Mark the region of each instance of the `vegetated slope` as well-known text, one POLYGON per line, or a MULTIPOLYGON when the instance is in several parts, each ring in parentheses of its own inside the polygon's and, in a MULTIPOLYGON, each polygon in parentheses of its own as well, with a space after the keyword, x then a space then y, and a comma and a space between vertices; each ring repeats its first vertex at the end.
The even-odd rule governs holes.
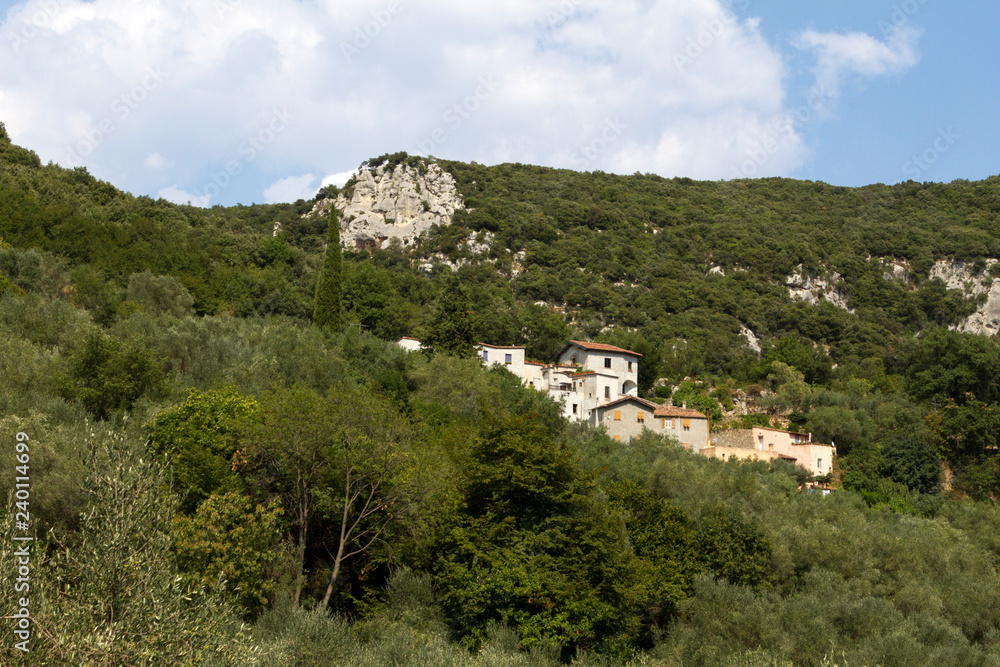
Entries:
MULTIPOLYGON (((33 546, 31 612, 40 629, 25 664, 148 661, 165 664, 518 664, 607 664, 633 657, 640 664, 992 664, 1000 653, 999 513, 995 506, 1000 428, 1000 349, 993 340, 947 330, 975 305, 927 277, 935 260, 959 257, 973 266, 995 254, 996 182, 920 187, 892 216, 866 227, 866 192, 784 181, 713 184, 568 172, 513 165, 489 168, 448 162, 469 210, 451 226, 433 229, 413 251, 395 246, 345 254, 343 290, 347 319, 369 329, 327 333, 308 322, 326 220, 305 215, 313 204, 202 210, 126 195, 84 173, 43 165, 29 152, 0 140, 0 470, 14 470, 15 433, 29 434, 33 546), (496 343, 526 343, 537 358, 549 359, 570 336, 594 336, 642 351, 643 387, 673 398, 719 414, 741 395, 756 396, 757 407, 838 445, 843 490, 827 497, 801 491, 807 472, 788 465, 710 461, 650 434, 627 446, 560 418, 557 406, 502 369, 485 370, 475 359, 403 353, 391 338, 447 329, 496 343), (799 264, 819 275, 841 274, 849 308, 792 301, 785 281, 799 264), (881 227, 913 214, 913 254, 876 252, 869 244, 881 227), (867 256, 892 256, 919 277, 911 285, 889 279, 867 256), (946 248, 949 239, 969 236, 984 245, 971 255, 946 248), (954 474, 952 494, 942 492, 942 458, 954 474), (342 552, 343 518, 361 518, 342 552), (761 338, 760 355, 740 335, 744 324, 761 338), (839 204, 845 212, 838 228, 824 216, 839 204), (373 480, 381 480, 345 506, 342 499, 373 480), (356 464, 349 481, 341 473, 349 455, 356 464)), ((14 586, 14 512, 0 507, 0 589, 14 586)), ((0 657, 14 656, 12 626, 0 625, 0 657)), ((0 498, 13 488, 14 475, 2 475, 0 498)))

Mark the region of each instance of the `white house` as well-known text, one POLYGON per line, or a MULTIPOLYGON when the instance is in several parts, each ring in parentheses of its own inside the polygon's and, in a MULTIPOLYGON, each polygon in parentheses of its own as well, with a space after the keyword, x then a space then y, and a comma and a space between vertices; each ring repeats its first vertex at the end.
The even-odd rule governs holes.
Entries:
POLYGON ((421 341, 415 338, 404 336, 397 341, 397 345, 409 352, 418 351, 422 350, 423 348, 421 341))
POLYGON ((616 386, 608 388, 605 399, 615 399, 623 395, 637 396, 638 364, 642 354, 605 344, 570 341, 559 354, 559 364, 579 366, 588 371, 594 371, 617 379, 616 386))

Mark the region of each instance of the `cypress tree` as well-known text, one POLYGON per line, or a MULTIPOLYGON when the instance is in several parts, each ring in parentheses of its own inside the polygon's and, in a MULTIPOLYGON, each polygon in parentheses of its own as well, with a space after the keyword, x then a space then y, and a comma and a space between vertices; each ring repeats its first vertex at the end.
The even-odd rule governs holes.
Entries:
POLYGON ((449 273, 442 276, 435 317, 430 324, 424 338, 425 351, 430 354, 440 353, 462 357, 471 357, 475 355, 475 332, 473 319, 470 313, 467 296, 458 279, 454 274, 449 273))
POLYGON ((327 236, 327 247, 323 265, 317 285, 314 312, 314 324, 320 327, 327 328, 338 332, 342 328, 341 313, 342 306, 341 302, 342 294, 341 279, 342 275, 340 238, 339 231, 339 219, 335 206, 331 205, 330 209, 327 236))

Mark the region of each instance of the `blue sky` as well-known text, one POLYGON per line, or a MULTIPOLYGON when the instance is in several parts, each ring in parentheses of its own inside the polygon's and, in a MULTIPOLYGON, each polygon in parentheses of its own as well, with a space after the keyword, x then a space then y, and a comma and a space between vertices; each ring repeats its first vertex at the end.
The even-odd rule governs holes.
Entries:
POLYGON ((996 122, 999 3, 928 0, 794 2, 781 0, 515 0, 479 4, 449 0, 155 0, 32 0, 0 3, 0 117, 15 141, 62 165, 79 166, 129 192, 202 205, 287 201, 310 196, 324 183, 340 183, 364 159, 387 152, 404 151, 489 164, 513 162, 620 173, 645 172, 713 180, 743 177, 786 176, 852 186, 878 182, 976 180, 999 174, 1000 136, 996 122))

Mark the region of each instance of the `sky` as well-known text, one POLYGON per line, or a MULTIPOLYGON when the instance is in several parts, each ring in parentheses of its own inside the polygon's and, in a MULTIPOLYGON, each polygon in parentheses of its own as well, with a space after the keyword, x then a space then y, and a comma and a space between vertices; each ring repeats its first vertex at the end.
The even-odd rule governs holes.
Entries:
POLYGON ((342 183, 367 158, 398 151, 485 164, 513 162, 589 171, 719 180, 781 176, 849 186, 907 181, 978 180, 999 174, 1000 6, 995 0, 632 0, 502 0, 486 3, 452 0, 39 0, 0 2, 0 118, 14 142, 36 151, 43 161, 80 168, 131 193, 201 206, 286 202, 311 198, 322 185, 342 183))

